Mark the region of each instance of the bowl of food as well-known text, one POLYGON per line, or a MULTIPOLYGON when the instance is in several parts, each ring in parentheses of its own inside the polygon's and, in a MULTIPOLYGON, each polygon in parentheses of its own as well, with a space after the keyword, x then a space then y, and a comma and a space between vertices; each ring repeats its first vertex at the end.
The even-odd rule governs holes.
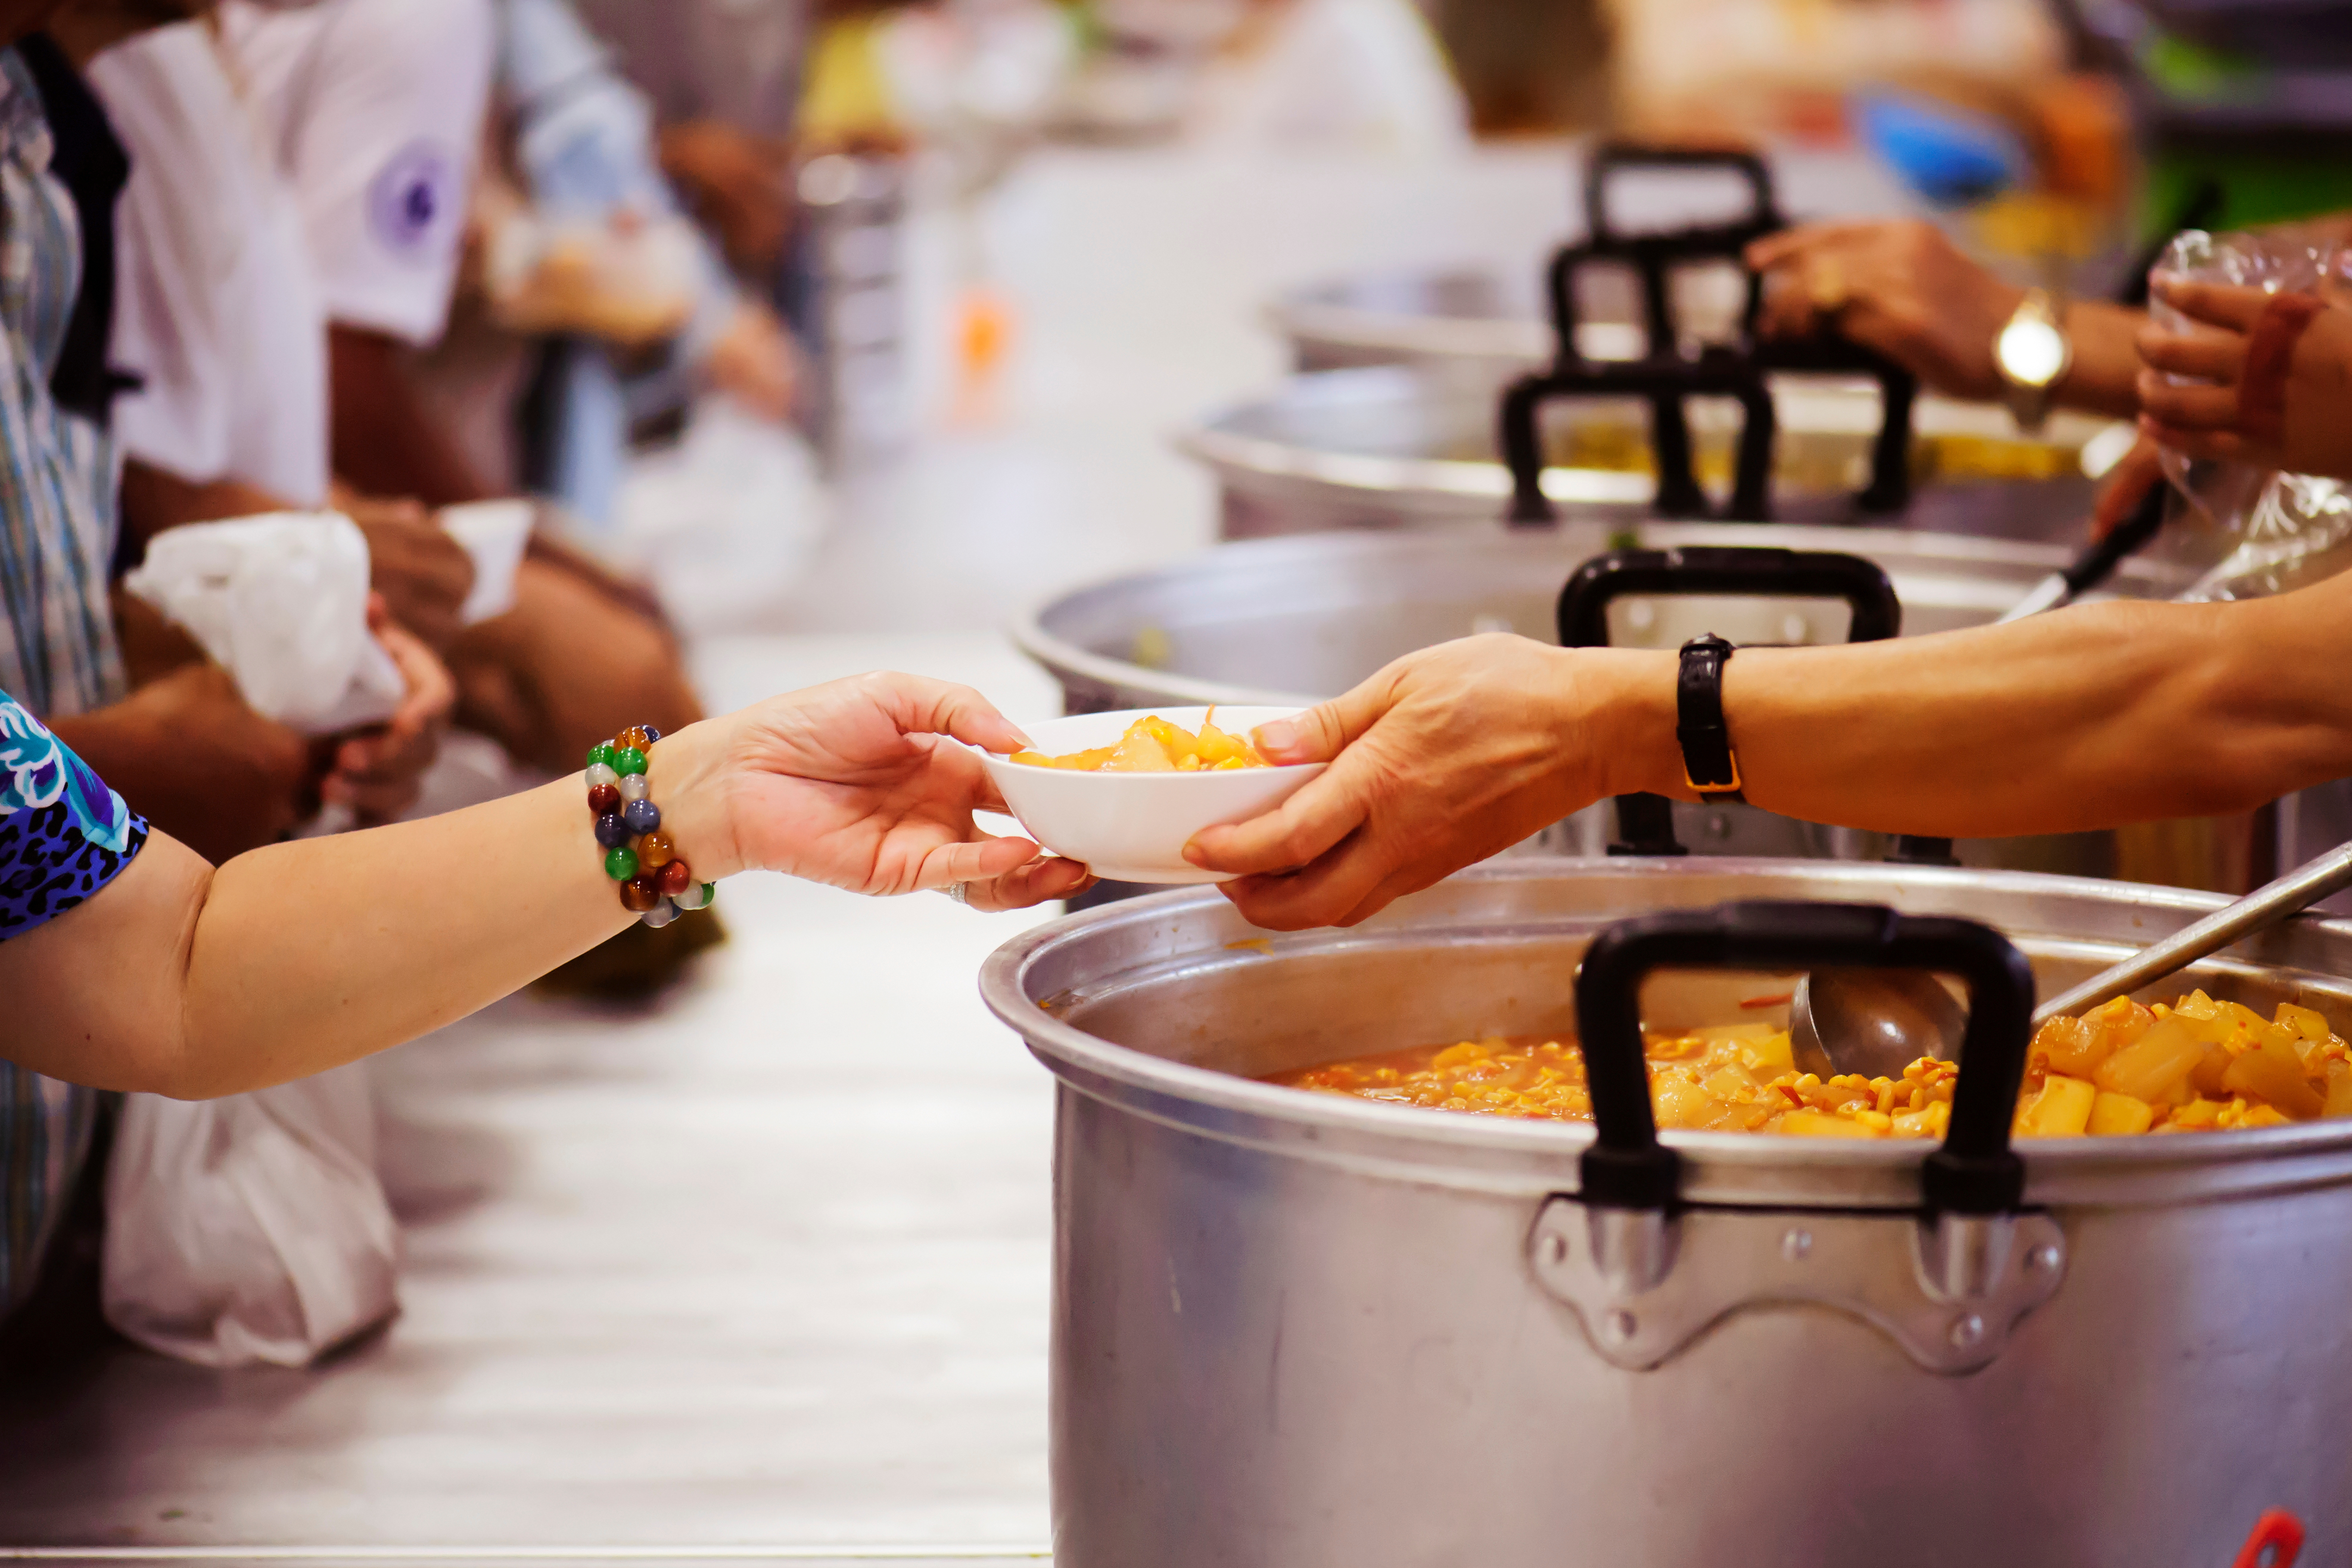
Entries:
POLYGON ((1229 876, 1195 867, 1182 858, 1185 843, 1204 827, 1248 819, 1271 809, 1322 771, 1324 763, 1272 766, 1256 750, 1250 737, 1256 726, 1299 712, 1293 707, 1195 707, 1074 715, 1026 726, 1033 750, 983 759, 1009 808, 1036 841, 1059 855, 1083 861, 1099 877, 1117 881, 1170 884, 1222 881, 1229 876))

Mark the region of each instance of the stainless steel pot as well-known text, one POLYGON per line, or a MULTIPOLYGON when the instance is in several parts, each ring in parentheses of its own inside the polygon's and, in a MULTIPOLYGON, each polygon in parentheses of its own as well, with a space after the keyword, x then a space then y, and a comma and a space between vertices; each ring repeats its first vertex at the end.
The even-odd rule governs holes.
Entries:
MULTIPOLYGON (((1380 274, 1328 281, 1284 292, 1266 308, 1267 320, 1289 345, 1295 368, 1302 373, 1379 365, 1406 364, 1455 370, 1486 379, 1496 390, 1511 377, 1550 362, 1556 334, 1547 321, 1535 277, 1516 278, 1496 268, 1461 267, 1433 270, 1380 274)), ((1580 351, 1595 359, 1631 359, 1643 352, 1643 334, 1634 322, 1637 309, 1629 286, 1584 321, 1580 351)))
MULTIPOLYGON (((1497 522, 1512 498, 1510 473, 1497 458, 1496 380, 1479 368, 1383 366, 1295 376, 1271 395, 1216 412, 1179 437, 1180 447, 1214 470, 1220 486, 1223 535, 1238 539, 1337 529, 1459 528, 1497 522)), ((2109 426, 2080 416, 2059 414, 2035 438, 2018 436, 2005 410, 1922 395, 1913 407, 1912 473, 1917 488, 1900 521, 1917 530, 2032 539, 2078 536, 2095 489, 2083 471, 2083 449, 2109 426)), ((1880 395, 1868 381, 1771 377, 1779 436, 1774 470, 1776 519, 1816 524, 1864 521, 1853 495, 1865 485, 1880 419, 1880 395)), ((1657 482, 1650 466, 1645 405, 1631 398, 1555 405, 1545 410, 1543 493, 1571 514, 1622 523, 1647 517, 1657 482)), ((1727 489, 1740 423, 1737 405, 1698 401, 1689 410, 1697 475, 1719 491, 1727 489)))
MULTIPOLYGON (((1877 866, 1693 860, 1519 863, 1467 872, 1349 931, 1268 937, 1205 889, 1130 901, 1031 930, 991 957, 982 993, 1058 1078, 1051 1411, 1055 1560, 1068 1568, 1337 1568, 1739 1563, 1745 1567, 2226 1563, 2262 1510, 2289 1507, 2309 1525, 2314 1563, 2352 1557, 2352 1123, 2023 1144, 2022 1213, 1980 1226, 1921 1224, 1923 1146, 1666 1133, 1681 1162, 1679 1219, 1597 1224, 1578 1197, 1591 1128, 1457 1116, 1282 1089, 1251 1079, 1384 1047, 1570 1026, 1571 974, 1594 931, 1622 917, 1758 897, 1858 900, 1990 922, 2022 946, 2045 993, 2207 911, 2215 900, 2178 891, 2053 878, 1877 866)), ((2352 1026, 2352 925, 2303 919, 2180 977, 2263 1009, 2289 998, 2352 1026)), ((1680 973, 1652 981, 1643 1008, 1656 1025, 1718 1019, 1759 977, 1680 973)))
MULTIPOLYGON (((1328 534, 1226 544, 1179 563, 1059 596, 1014 624, 1015 643, 1056 676, 1070 712, 1165 704, 1307 704, 1339 693, 1412 649, 1475 632, 1501 630, 1556 642, 1555 605, 1571 573, 1614 544, 1678 549, 1727 545, 1850 552, 1876 563, 1893 582, 1907 636, 1981 625, 1995 618, 2068 556, 2058 547, 1905 531, 1654 522, 1616 531, 1594 521, 1568 521, 1553 531, 1487 531, 1472 536, 1328 534)), ((2235 892, 2259 885, 2275 863, 2264 816, 2130 826, 2112 832, 1960 842, 1958 858, 1971 865, 2106 876, 2235 892)), ((1817 644, 1846 640, 1849 608, 1835 600, 1621 599, 1611 613, 1616 644, 1668 647, 1709 628, 1743 643, 1817 644)), ((1895 847, 1887 836, 1802 824, 1743 806, 1676 805, 1673 818, 1682 843, 1709 853, 1878 858, 1895 847)), ((2168 598, 2189 580, 2186 568, 2138 558, 2125 562, 2106 591, 2125 596, 2168 598)), ((1599 856, 1609 847, 1613 827, 1605 804, 1580 814, 1547 837, 1550 847, 1599 856)))

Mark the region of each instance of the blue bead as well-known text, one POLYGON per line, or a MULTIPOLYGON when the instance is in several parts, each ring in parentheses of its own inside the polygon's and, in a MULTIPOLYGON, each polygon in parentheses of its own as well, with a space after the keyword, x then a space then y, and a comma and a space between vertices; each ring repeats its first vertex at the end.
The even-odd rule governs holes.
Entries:
POLYGON ((662 732, 652 724, 637 726, 643 730, 646 737, 646 744, 648 748, 662 738, 662 732))
POLYGON ((607 848, 615 848, 626 844, 633 833, 620 813, 608 813, 597 817, 594 826, 594 835, 599 844, 607 848))
POLYGON ((658 828, 661 819, 659 809, 649 799, 641 799, 626 802, 622 808, 621 817, 631 835, 640 835, 654 832, 658 828))

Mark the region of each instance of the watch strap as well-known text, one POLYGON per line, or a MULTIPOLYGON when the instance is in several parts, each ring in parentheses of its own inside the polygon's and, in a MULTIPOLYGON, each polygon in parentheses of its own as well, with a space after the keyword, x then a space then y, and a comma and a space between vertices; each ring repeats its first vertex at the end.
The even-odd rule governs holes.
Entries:
POLYGON ((1742 783, 1724 714, 1721 691, 1724 668, 1736 648, 1724 638, 1709 634, 1685 644, 1681 649, 1677 685, 1677 735, 1687 784, 1706 799, 1743 801, 1742 783))

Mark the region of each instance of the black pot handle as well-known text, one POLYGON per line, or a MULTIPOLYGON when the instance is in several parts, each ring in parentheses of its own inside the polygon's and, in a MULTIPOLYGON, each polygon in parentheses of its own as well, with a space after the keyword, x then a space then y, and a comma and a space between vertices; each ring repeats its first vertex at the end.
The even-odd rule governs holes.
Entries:
MULTIPOLYGON (((1843 553, 1758 547, 1698 547, 1671 550, 1620 550, 1591 558, 1581 565, 1562 589, 1555 617, 1562 647, 1607 647, 1607 608, 1614 599, 1628 595, 1739 594, 1762 596, 1843 598, 1852 608, 1848 641, 1881 640, 1900 635, 1901 605, 1884 570, 1865 558, 1843 553)), ((1607 847, 1612 857, 1672 857, 1688 853, 1675 835, 1669 799, 1641 792, 1614 798, 1618 837, 1607 847)))
POLYGON ((1848 642, 1884 640, 1900 635, 1901 605, 1889 578, 1874 562, 1850 553, 1758 547, 1692 547, 1680 549, 1613 551, 1586 561, 1565 584, 1557 605, 1557 629, 1562 647, 1607 647, 1606 610, 1614 600, 1628 595, 1739 595, 1755 596, 1837 598, 1852 608, 1848 642))
POLYGON ((1537 415, 1544 403, 1561 398, 1639 397, 1650 405, 1651 444, 1659 480, 1652 509, 1661 518, 1703 518, 1710 515, 1706 499, 1696 478, 1683 399, 1695 395, 1729 396, 1742 403, 1743 420, 1728 517, 1741 521, 1768 521, 1776 413, 1762 374, 1748 357, 1716 345, 1693 360, 1656 355, 1639 361, 1590 361, 1564 356, 1549 369, 1522 376, 1507 386, 1498 409, 1498 444, 1514 485, 1507 519, 1515 526, 1543 526, 1555 521, 1555 511, 1541 488, 1542 458, 1537 415))
MULTIPOLYGON (((1669 300, 1669 273, 1675 263, 1696 260, 1739 261, 1748 243, 1785 226, 1768 163, 1754 153, 1654 146, 1627 142, 1609 142, 1597 148, 1586 164, 1582 200, 1587 224, 1587 237, 1557 252, 1548 271, 1548 289, 1559 360, 1578 360, 1575 279, 1585 266, 1601 260, 1631 267, 1638 279, 1647 352, 1654 357, 1672 355, 1677 346, 1669 300), (1648 232, 1622 232, 1610 221, 1608 190, 1619 174, 1643 170, 1727 170, 1748 184, 1750 203, 1747 214, 1727 222, 1648 232)), ((1742 320, 1744 335, 1751 333, 1761 302, 1760 280, 1751 278, 1742 320)), ((1654 423, 1679 425, 1682 411, 1677 404, 1669 414, 1661 410, 1654 423)))
POLYGON ((2011 1146, 2011 1131, 2032 1035, 2034 982, 2025 955, 1992 927, 1957 918, 1905 915, 1882 906, 1761 900, 1650 914, 1611 926, 1588 947, 1576 984, 1577 1022, 1593 1106, 1597 1138, 1580 1163, 1581 1200, 1595 1207, 1669 1212, 1679 1204, 1680 1157, 1657 1140, 1641 1028, 1639 985, 1652 970, 1667 967, 1787 971, 1825 966, 1920 969, 1958 975, 1970 993, 1960 1072, 1948 1135, 1922 1166, 1922 1204, 1927 1212, 1981 1215, 2016 1211, 2023 1192, 2023 1163, 2011 1146))
POLYGON ((1742 150, 1684 148, 1612 140, 1595 148, 1585 166, 1582 197, 1589 237, 1610 243, 1623 238, 1607 216, 1608 186, 1622 174, 1643 170, 1722 170, 1740 177, 1748 186, 1749 208, 1745 218, 1720 226, 1728 229, 1759 229, 1784 227, 1769 165, 1756 153, 1742 150))
POLYGON ((1913 374, 1882 354, 1832 333, 1804 339, 1752 341, 1752 353, 1760 373, 1867 375, 1878 384, 1882 405, 1879 429, 1873 442, 1869 482, 1853 499, 1859 510, 1880 515, 1901 512, 1911 499, 1910 454, 1918 384, 1913 374))

